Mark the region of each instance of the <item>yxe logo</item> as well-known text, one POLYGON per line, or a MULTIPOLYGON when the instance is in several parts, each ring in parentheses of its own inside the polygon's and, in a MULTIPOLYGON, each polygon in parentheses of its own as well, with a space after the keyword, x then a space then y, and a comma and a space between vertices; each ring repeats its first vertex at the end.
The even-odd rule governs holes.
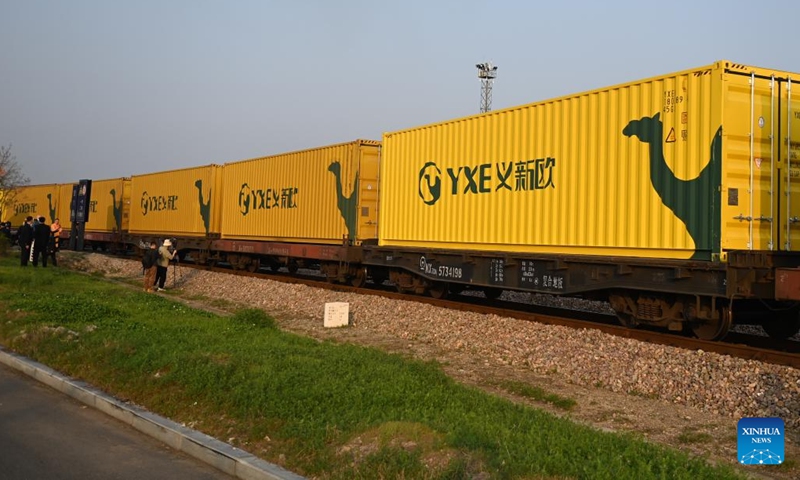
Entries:
POLYGON ((257 210, 289 209, 297 207, 298 188, 294 187, 255 189, 250 187, 248 183, 243 183, 238 194, 238 204, 240 213, 245 216, 252 211, 257 210))
POLYGON ((418 193, 420 197, 426 205, 433 205, 438 201, 441 195, 441 171, 434 162, 427 162, 420 171, 419 178, 419 188, 418 193))
POLYGON ((144 217, 150 212, 155 211, 177 210, 178 209, 177 205, 178 195, 149 195, 147 191, 143 192, 140 204, 142 211, 144 217))
POLYGON ((748 465, 777 465, 784 462, 784 421, 779 418, 741 418, 737 425, 738 445, 738 459, 741 464, 748 465))
POLYGON ((37 213, 37 203, 16 203, 14 206, 14 215, 37 213))
POLYGON ((453 168, 447 168, 444 175, 435 162, 429 161, 420 169, 418 180, 418 195, 427 206, 435 205, 443 194, 443 182, 447 188, 444 192, 449 192, 450 196, 487 194, 501 190, 506 190, 515 192, 540 190, 550 188, 555 188, 554 180, 555 158, 543 158, 513 162, 486 163, 478 165, 466 165, 453 168))

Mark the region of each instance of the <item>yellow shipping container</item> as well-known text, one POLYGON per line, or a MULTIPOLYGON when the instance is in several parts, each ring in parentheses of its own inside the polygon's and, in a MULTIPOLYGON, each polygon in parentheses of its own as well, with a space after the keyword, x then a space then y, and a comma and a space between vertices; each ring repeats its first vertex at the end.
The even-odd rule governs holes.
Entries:
POLYGON ((222 238, 330 244, 341 244, 344 238, 352 238, 355 244, 366 238, 377 238, 377 223, 378 167, 380 152, 380 141, 357 140, 353 142, 225 164, 224 187, 225 194, 222 217, 222 238))
POLYGON ((59 198, 56 216, 59 220, 63 230, 68 232, 71 228, 70 213, 72 198, 72 191, 73 183, 68 183, 64 184, 59 184, 59 198))
POLYGON ((47 223, 51 223, 57 216, 57 212, 59 207, 60 187, 58 184, 47 184, 43 185, 34 185, 18 187, 8 205, 3 205, 2 212, 2 221, 10 221, 13 228, 19 227, 24 221, 27 216, 39 217, 43 215, 46 219, 47 223))
POLYGON ((130 205, 130 189, 131 181, 127 177, 107 180, 93 180, 91 190, 91 197, 89 205, 89 219, 86 223, 84 230, 88 232, 122 232, 128 229, 130 205))
POLYGON ((131 178, 129 233, 162 236, 168 235, 202 237, 219 233, 222 167, 218 165, 204 166, 135 176, 131 178))
POLYGON ((385 134, 382 165, 380 245, 386 246, 667 258, 721 259, 728 250, 800 250, 800 95, 791 93, 791 84, 800 80, 800 75, 721 61, 705 67, 408 130, 385 134))

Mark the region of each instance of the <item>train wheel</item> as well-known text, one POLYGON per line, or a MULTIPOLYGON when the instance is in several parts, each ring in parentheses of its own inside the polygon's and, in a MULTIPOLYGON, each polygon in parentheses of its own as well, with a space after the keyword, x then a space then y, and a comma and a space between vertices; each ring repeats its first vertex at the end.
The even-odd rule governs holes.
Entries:
POLYGON ((298 272, 299 266, 296 262, 289 262, 287 266, 289 273, 294 274, 298 272))
POLYGON ((260 265, 260 260, 257 258, 251 261, 246 267, 247 271, 251 273, 254 273, 259 269, 260 265))
POLYGON ((691 324, 692 330, 696 337, 703 340, 719 340, 725 337, 729 330, 732 324, 732 313, 730 309, 725 306, 719 309, 717 318, 709 319, 697 320, 691 324))
POLYGON ((640 323, 633 315, 626 313, 621 313, 617 312, 617 316, 619 321, 621 325, 625 326, 625 327, 634 329, 639 327, 640 323))
POLYGON ((494 300, 498 299, 502 294, 503 290, 499 288, 489 287, 484 287, 483 289, 484 295, 485 295, 487 299, 494 300))
POLYGON ((614 310, 619 320, 620 324, 628 328, 637 328, 640 324, 632 310, 633 299, 624 293, 616 293, 609 295, 608 299, 611 306, 614 310))
POLYGON ((795 335, 800 331, 800 316, 798 313, 797 309, 792 309, 763 322, 762 326, 769 336, 776 339, 786 339, 795 335))
POLYGON ((447 282, 433 282, 428 288, 428 292, 431 297, 437 299, 442 299, 447 296, 449 291, 447 282))
POLYGON ((350 276, 350 284, 354 287, 358 288, 362 288, 366 284, 367 274, 365 266, 360 268, 356 269, 355 274, 350 276))

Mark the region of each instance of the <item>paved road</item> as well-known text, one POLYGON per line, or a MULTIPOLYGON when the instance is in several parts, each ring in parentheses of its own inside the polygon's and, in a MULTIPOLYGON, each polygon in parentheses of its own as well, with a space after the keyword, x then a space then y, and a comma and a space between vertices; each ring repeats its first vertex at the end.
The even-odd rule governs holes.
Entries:
POLYGON ((121 480, 229 479, 233 478, 209 466, 170 448, 107 416, 41 384, 34 380, 0 363, 0 480, 42 479, 121 480))

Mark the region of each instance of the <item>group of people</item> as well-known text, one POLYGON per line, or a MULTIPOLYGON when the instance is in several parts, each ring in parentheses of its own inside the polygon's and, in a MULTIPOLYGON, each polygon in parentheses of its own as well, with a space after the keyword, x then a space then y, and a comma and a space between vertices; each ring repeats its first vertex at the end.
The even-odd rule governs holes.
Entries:
POLYGON ((62 230, 59 219, 55 219, 51 225, 47 225, 45 216, 41 216, 35 219, 29 215, 18 231, 18 241, 21 251, 20 256, 21 266, 25 267, 31 261, 34 267, 38 266, 39 258, 42 257, 42 266, 47 268, 48 257, 52 259, 53 266, 57 266, 57 257, 56 255, 59 250, 59 243, 62 230))
MULTIPOLYGON (((57 255, 62 229, 59 219, 55 219, 51 225, 46 225, 46 218, 42 216, 37 218, 28 216, 18 231, 18 240, 21 250, 20 256, 21 266, 27 266, 30 261, 37 268, 41 256, 43 267, 47 267, 49 257, 52 261, 53 266, 57 266, 57 255)), ((164 291, 169 263, 177 253, 170 239, 165 239, 159 248, 156 242, 151 242, 148 249, 145 253, 142 261, 144 272, 144 288, 146 292, 164 291)), ((4 233, 1 229, 0 233, 4 233)))
POLYGON ((144 290, 147 292, 160 291, 164 291, 169 263, 175 256, 177 252, 170 239, 165 239, 159 248, 156 242, 151 242, 148 249, 143 256, 142 263, 144 271, 144 290))

